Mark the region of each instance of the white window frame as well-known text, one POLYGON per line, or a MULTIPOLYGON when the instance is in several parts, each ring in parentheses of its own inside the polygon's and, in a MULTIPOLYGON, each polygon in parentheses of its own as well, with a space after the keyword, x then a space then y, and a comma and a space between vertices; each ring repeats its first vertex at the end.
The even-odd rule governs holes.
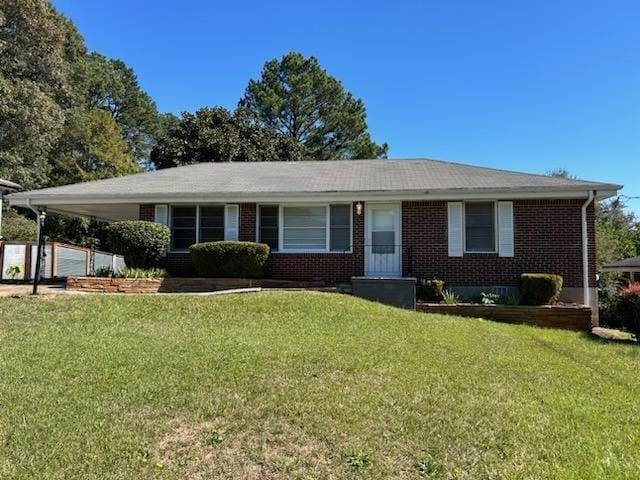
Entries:
MULTIPOLYGON (((205 203, 201 204, 169 204, 169 214, 168 225, 172 237, 173 233, 173 211, 174 207, 196 207, 196 238, 195 243, 200 243, 200 209, 203 207, 224 207, 224 234, 226 240, 227 222, 227 210, 226 205, 237 205, 235 204, 205 203)), ((169 253, 185 253, 189 252, 189 249, 176 249, 170 244, 169 253)))
MULTIPOLYGON (((262 242, 261 233, 261 225, 260 221, 261 217, 261 207, 276 207, 278 210, 277 217, 278 225, 278 249, 280 246, 280 211, 279 204, 275 203, 262 203, 256 205, 256 222, 255 239, 258 243, 262 242)), ((278 250, 271 250, 271 253, 278 253, 278 250)))
POLYGON ((260 207, 265 206, 278 206, 278 251, 272 251, 272 254, 303 254, 308 253, 331 254, 349 254, 353 253, 353 204, 350 202, 332 202, 330 203, 303 203, 281 204, 264 203, 257 206, 256 225, 256 237, 259 242, 260 226, 259 221, 260 217, 259 212, 260 207), (326 220, 325 229, 325 235, 326 245, 324 249, 284 249, 284 220, 283 209, 289 207, 324 207, 326 220), (331 251, 331 224, 330 220, 331 206, 339 206, 349 206, 349 220, 350 224, 349 241, 349 250, 331 251))
POLYGON ((497 206, 498 202, 495 200, 471 200, 469 201, 463 201, 462 236, 463 234, 463 251, 465 255, 470 254, 498 254, 498 215, 497 206), (493 250, 468 250, 466 240, 466 205, 471 203, 492 203, 494 211, 494 246, 493 250))

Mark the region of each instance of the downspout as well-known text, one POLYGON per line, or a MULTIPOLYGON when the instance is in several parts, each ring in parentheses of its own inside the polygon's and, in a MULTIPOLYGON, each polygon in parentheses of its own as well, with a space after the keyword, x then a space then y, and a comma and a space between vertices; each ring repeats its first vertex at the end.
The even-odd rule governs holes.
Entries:
POLYGON ((583 257, 582 261, 583 267, 583 304, 590 307, 590 299, 589 280, 590 276, 589 267, 588 238, 587 208, 593 201, 595 197, 595 190, 590 190, 588 193, 588 198, 582 206, 581 212, 582 218, 582 243, 583 257))

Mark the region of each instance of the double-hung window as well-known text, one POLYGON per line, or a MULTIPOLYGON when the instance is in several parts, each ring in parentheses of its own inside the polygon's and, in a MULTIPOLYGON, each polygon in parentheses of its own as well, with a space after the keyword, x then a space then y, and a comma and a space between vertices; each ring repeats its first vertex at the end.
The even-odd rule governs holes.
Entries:
POLYGON ((259 207, 259 241, 268 245, 272 251, 277 251, 279 246, 279 224, 278 226, 279 208, 277 205, 263 205, 259 207))
POLYGON ((321 251, 327 249, 327 206, 288 207, 290 206, 285 206, 281 208, 282 214, 282 244, 283 250, 317 250, 321 251))
POLYGON ((335 205, 313 205, 291 206, 287 205, 275 206, 264 205, 260 207, 259 220, 259 241, 269 244, 273 251, 288 252, 347 252, 351 250, 351 204, 337 204, 335 205))
POLYGON ((197 206, 181 206, 171 208, 171 248, 175 250, 186 250, 193 244, 197 242, 197 206))
POLYGON ((469 252, 492 253, 496 251, 496 237, 495 202, 491 201, 487 202, 466 202, 464 207, 465 217, 465 250, 469 252))
POLYGON ((185 251, 192 245, 199 242, 209 242, 238 238, 231 230, 234 224, 237 232, 237 221, 238 209, 236 205, 216 205, 182 206, 176 205, 170 207, 171 251, 185 251))
POLYGON ((224 231, 225 229, 225 206, 202 206, 200 209, 200 227, 199 242, 205 242, 220 241, 225 239, 224 231))

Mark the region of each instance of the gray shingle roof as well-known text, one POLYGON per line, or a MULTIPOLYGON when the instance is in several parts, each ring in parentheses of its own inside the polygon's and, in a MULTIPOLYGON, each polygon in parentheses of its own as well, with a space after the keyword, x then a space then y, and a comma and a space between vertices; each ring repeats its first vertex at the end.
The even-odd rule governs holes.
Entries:
POLYGON ((23 187, 13 182, 3 179, 0 178, 0 192, 19 190, 23 187))
POLYGON ((625 259, 605 265, 604 264, 603 269, 622 270, 626 268, 640 268, 640 256, 625 259))
POLYGON ((238 194, 249 196, 263 194, 300 194, 378 192, 402 193, 414 192, 427 193, 446 192, 541 191, 574 190, 583 192, 590 189, 617 190, 621 186, 589 181, 576 180, 487 168, 428 159, 407 159, 399 160, 304 161, 300 162, 258 162, 206 163, 142 173, 121 177, 13 194, 11 199, 29 198, 34 199, 76 197, 125 197, 138 198, 165 195, 186 197, 207 194, 227 195, 238 194))

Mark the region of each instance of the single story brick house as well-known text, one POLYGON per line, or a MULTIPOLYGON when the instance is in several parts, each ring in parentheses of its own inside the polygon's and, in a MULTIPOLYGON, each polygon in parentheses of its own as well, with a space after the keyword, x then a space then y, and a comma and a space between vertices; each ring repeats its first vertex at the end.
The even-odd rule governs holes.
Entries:
POLYGON ((557 273, 564 277, 564 299, 593 305, 596 300, 594 202, 615 195, 620 185, 506 171, 427 159, 333 161, 204 163, 90 182, 12 194, 8 198, 12 205, 108 220, 141 219, 169 225, 172 243, 165 263, 173 275, 193 275, 188 246, 196 242, 230 239, 268 243, 272 250, 268 275, 274 278, 324 281, 330 284, 349 280, 352 276, 401 276, 438 277, 462 293, 493 289, 499 291, 517 287, 521 272, 557 273))

